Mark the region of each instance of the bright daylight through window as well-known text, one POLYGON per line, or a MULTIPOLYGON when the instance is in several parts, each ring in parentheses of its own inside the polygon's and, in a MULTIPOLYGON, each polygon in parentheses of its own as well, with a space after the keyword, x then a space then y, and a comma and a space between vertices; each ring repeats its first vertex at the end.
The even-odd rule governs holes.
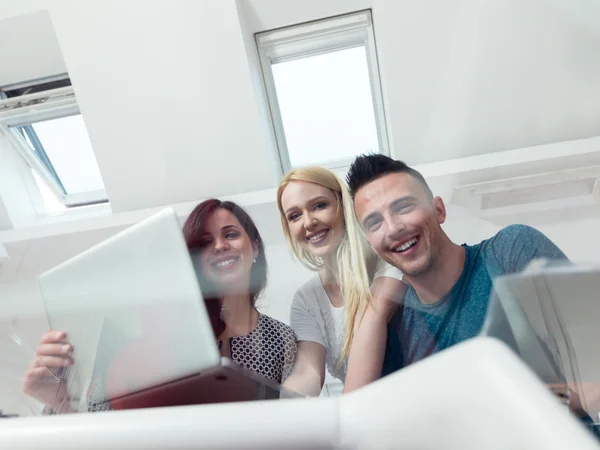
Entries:
POLYGON ((256 36, 268 98, 283 171, 310 164, 317 164, 332 168, 343 168, 357 155, 368 152, 389 152, 375 46, 370 12, 362 12, 259 34, 256 36))
POLYGON ((105 189, 83 118, 80 113, 68 79, 36 86, 16 89, 3 89, 3 98, 0 102, 0 121, 13 146, 30 166, 46 212, 58 212, 70 207, 107 202, 105 189))
POLYGON ((37 154, 42 150, 46 153, 38 156, 46 162, 48 168, 60 183, 67 195, 103 190, 104 186, 96 162, 86 128, 81 115, 75 115, 31 124, 25 126, 15 127, 25 139, 33 152, 37 154), (36 144, 32 144, 32 138, 37 140, 36 144))

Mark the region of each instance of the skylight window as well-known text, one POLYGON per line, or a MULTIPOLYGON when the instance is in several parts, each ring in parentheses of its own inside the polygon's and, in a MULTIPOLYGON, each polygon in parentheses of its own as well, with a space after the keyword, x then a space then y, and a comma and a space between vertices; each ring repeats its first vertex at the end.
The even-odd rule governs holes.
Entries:
POLYGON ((64 191, 66 195, 81 194, 88 192, 104 190, 103 182, 96 161, 82 116, 76 115, 14 127, 26 140, 31 151, 35 153, 53 175, 64 191))
POLYGON ((388 144, 375 46, 370 12, 362 12, 259 34, 256 38, 262 65, 272 119, 283 171, 311 164, 317 164, 332 168, 342 168, 348 165, 356 155, 369 152, 388 153, 388 144))
POLYGON ((51 191, 47 184, 43 181, 35 170, 31 169, 32 174, 35 182, 40 194, 46 212, 50 214, 63 212, 67 209, 57 198, 55 194, 51 191))
POLYGON ((47 212, 55 212, 60 210, 56 202, 65 207, 72 207, 107 202, 107 195, 84 122, 80 113, 70 83, 66 86, 64 80, 52 83, 46 83, 25 89, 3 89, 4 99, 0 101, 0 121, 13 145, 34 171, 36 183, 46 206, 47 212), (55 197, 55 202, 48 198, 49 193, 55 197))

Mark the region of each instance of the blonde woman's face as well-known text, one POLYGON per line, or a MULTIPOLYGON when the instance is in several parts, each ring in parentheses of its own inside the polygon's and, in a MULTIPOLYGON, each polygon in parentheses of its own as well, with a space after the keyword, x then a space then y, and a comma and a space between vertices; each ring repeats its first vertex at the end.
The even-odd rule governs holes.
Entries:
POLYGON ((309 182, 299 181, 291 181, 283 191, 281 199, 282 208, 292 237, 299 245, 315 256, 326 259, 334 256, 343 237, 345 230, 342 210, 333 191, 321 185, 309 182))

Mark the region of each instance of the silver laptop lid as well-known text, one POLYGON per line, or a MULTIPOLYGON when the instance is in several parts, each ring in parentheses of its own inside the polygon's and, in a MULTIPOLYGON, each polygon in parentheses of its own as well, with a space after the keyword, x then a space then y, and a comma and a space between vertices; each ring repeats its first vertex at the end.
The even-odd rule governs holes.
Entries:
MULTIPOLYGON (((118 397, 200 372, 220 364, 220 357, 190 256, 184 241, 179 221, 173 209, 165 210, 121 232, 40 276, 39 281, 48 319, 52 329, 65 331, 74 348, 73 358, 75 363, 69 370, 69 390, 75 404, 91 383, 101 382, 107 399, 118 397)), ((84 405, 72 405, 81 409, 84 405)))
POLYGON ((576 391, 585 410, 588 405, 596 414, 599 408, 587 403, 593 389, 600 378, 600 365, 595 344, 598 340, 598 321, 600 317, 600 304, 598 297, 600 290, 600 267, 596 264, 572 264, 568 262, 538 260, 533 262, 524 272, 500 277, 495 280, 486 320, 482 333, 502 340, 514 349, 543 382, 550 384, 567 384, 572 391, 576 391))

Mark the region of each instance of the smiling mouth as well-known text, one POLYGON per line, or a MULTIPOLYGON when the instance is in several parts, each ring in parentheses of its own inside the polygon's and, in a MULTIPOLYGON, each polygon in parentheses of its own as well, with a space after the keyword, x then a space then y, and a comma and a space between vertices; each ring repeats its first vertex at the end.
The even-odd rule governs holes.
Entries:
POLYGON ((237 258, 228 258, 228 259, 216 262, 216 263, 211 264, 213 268, 214 268, 218 270, 224 270, 228 269, 234 265, 237 261, 237 258))
POLYGON ((320 243, 324 241, 326 238, 328 234, 329 230, 325 230, 311 236, 306 238, 306 239, 310 244, 315 245, 320 243))
POLYGON ((414 247, 417 243, 419 238, 420 237, 416 236, 404 242, 394 249, 393 251, 399 253, 403 253, 409 250, 414 247))

